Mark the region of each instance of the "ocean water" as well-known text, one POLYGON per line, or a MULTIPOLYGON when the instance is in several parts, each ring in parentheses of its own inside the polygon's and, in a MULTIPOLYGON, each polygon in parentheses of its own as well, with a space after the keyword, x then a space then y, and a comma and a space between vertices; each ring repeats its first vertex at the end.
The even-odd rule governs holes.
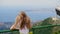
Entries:
POLYGON ((23 9, 21 8, 10 8, 6 7, 8 8, 4 7, 1 7, 0 10, 0 22, 14 22, 16 17, 21 10, 22 12, 22 10, 26 12, 26 13, 31 19, 33 21, 43 20, 49 17, 52 17, 56 15, 55 9, 53 8, 40 8, 36 9, 38 8, 34 9, 32 9, 26 8, 28 9, 24 8, 23 9))

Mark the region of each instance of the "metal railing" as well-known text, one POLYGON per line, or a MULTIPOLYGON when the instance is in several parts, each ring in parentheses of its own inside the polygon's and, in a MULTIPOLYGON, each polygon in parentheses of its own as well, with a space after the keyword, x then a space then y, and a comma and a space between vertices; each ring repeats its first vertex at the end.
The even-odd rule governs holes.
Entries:
MULTIPOLYGON (((53 27, 58 27, 56 26, 60 27, 60 25, 47 25, 43 26, 40 26, 32 27, 32 32, 34 32, 30 34, 44 34, 42 33, 47 34, 51 34, 51 31, 53 27), (49 32, 48 33, 48 31, 49 31, 49 32)), ((10 32, 15 32, 19 30, 0 30, 0 33, 5 33, 10 32)), ((60 30, 59 33, 60 34, 60 30)), ((10 34, 11 33, 9 33, 9 34, 10 34)), ((56 34, 56 33, 55 32, 55 34, 56 34)))
POLYGON ((0 30, 0 33, 4 33, 9 32, 20 31, 16 29, 14 30, 0 30))

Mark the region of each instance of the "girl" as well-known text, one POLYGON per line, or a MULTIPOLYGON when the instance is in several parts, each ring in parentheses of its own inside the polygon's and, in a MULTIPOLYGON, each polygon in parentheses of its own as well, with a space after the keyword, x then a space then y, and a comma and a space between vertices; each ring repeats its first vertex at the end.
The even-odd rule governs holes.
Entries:
POLYGON ((23 12, 19 13, 19 14, 16 18, 16 22, 12 25, 10 29, 12 30, 13 29, 19 29, 20 34, 29 34, 29 30, 31 27, 30 21, 31 22, 29 17, 27 16, 25 12, 23 12))

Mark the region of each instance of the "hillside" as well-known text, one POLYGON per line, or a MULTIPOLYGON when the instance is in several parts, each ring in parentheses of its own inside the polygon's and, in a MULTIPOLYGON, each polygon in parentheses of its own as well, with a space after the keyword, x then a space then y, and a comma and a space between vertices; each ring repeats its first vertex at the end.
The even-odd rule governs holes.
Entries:
MULTIPOLYGON (((60 24, 60 18, 50 17, 38 23, 35 23, 33 26, 33 27, 38 26, 50 25, 55 25, 60 24)), ((40 33, 38 34, 55 34, 60 31, 60 26, 55 26, 57 27, 53 27, 43 28, 35 29, 35 32, 38 32, 34 34, 40 33)))
POLYGON ((47 18, 42 21, 34 23, 33 26, 40 26, 47 25, 51 25, 60 24, 60 18, 50 17, 48 18, 47 18))

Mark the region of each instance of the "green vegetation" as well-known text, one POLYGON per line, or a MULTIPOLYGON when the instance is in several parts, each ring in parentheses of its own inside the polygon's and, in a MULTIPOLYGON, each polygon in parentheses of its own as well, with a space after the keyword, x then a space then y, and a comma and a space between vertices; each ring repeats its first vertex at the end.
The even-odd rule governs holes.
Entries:
MULTIPOLYGON (((60 26, 54 26, 56 27, 52 27, 42 28, 34 29, 34 34, 59 34, 60 32, 60 26)), ((59 20, 52 20, 52 18, 50 17, 41 22, 34 24, 33 27, 40 26, 51 25, 55 25, 60 24, 60 19, 56 18, 59 20)))

